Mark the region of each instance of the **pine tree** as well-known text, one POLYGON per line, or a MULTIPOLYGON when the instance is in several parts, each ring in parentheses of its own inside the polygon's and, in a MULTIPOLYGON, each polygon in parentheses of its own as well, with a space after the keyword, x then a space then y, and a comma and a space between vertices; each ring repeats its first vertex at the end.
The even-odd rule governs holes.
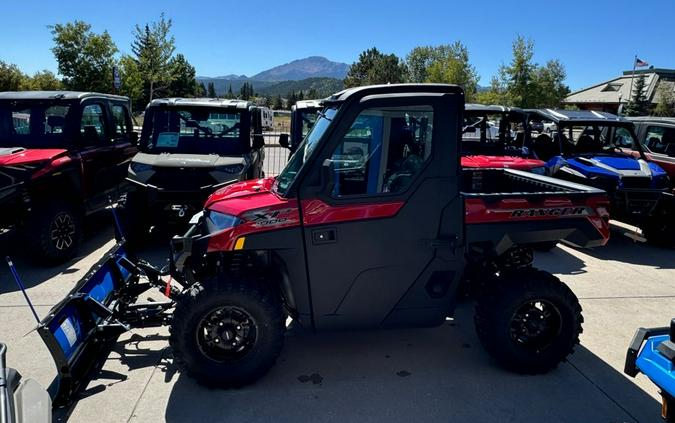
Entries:
POLYGON ((215 89, 215 86, 213 82, 209 82, 208 85, 207 92, 207 96, 210 98, 216 98, 217 96, 215 89))
POLYGON ((632 96, 625 109, 624 114, 628 116, 641 116, 648 115, 650 111, 650 106, 646 91, 646 74, 641 74, 635 78, 632 96))
POLYGON ((275 110, 279 110, 283 109, 283 103, 282 99, 280 95, 277 95, 274 99, 272 106, 273 109, 275 110))
POLYGON ((232 89, 232 85, 230 82, 228 89, 226 98, 230 99, 234 98, 234 95, 232 89))

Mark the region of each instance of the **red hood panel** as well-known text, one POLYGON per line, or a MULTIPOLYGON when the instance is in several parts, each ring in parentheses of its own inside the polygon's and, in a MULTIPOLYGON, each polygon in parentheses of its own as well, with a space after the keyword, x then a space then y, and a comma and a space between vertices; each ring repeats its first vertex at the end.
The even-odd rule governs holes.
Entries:
POLYGON ((50 160, 67 153, 67 150, 61 149, 27 149, 16 153, 4 154, 0 154, 0 166, 6 166, 35 163, 50 160))
POLYGON ((260 198, 260 194, 268 194, 277 197, 271 193, 271 188, 274 181, 273 177, 268 178, 253 180, 249 180, 232 184, 222 188, 210 195, 205 204, 205 208, 208 207, 214 203, 237 198, 250 197, 260 198))
POLYGON ((461 157, 461 166, 465 168, 508 168, 520 170, 528 170, 539 167, 543 167, 545 164, 543 161, 535 159, 529 159, 513 156, 498 156, 475 155, 471 156, 465 156, 461 157))

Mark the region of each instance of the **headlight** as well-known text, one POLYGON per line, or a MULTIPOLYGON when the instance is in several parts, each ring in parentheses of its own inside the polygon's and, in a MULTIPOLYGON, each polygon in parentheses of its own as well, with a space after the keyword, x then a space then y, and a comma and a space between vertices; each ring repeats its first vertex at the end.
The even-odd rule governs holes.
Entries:
POLYGON ((152 170, 152 165, 142 163, 132 162, 130 165, 130 170, 134 173, 141 173, 143 172, 152 170))
POLYGON ((669 177, 665 174, 655 176, 653 182, 655 188, 657 189, 668 188, 671 186, 669 177))
POLYGON ((211 210, 206 210, 205 215, 205 221, 208 232, 211 233, 217 232, 234 227, 241 223, 241 219, 240 219, 235 216, 230 215, 211 210))
POLYGON ((539 166, 541 167, 537 167, 530 169, 530 172, 533 173, 541 175, 545 175, 546 171, 546 168, 543 166, 539 166))

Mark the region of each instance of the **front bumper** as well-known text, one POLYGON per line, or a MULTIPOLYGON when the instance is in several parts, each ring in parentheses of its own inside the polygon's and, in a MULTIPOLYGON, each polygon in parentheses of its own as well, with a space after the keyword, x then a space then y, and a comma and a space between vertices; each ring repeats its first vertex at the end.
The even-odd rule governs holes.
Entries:
POLYGON ((634 377, 639 373, 643 373, 663 391, 672 397, 675 396, 675 343, 671 340, 675 338, 675 319, 672 319, 670 327, 654 328, 640 328, 636 332, 627 351, 624 372, 628 375, 634 377))

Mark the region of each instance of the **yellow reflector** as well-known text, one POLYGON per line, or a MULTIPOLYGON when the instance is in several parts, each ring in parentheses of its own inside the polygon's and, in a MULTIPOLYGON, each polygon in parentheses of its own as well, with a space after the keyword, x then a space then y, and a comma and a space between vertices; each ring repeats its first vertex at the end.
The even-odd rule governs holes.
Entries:
POLYGON ((235 243, 234 250, 242 250, 244 247, 245 241, 245 237, 241 237, 237 239, 235 243))

